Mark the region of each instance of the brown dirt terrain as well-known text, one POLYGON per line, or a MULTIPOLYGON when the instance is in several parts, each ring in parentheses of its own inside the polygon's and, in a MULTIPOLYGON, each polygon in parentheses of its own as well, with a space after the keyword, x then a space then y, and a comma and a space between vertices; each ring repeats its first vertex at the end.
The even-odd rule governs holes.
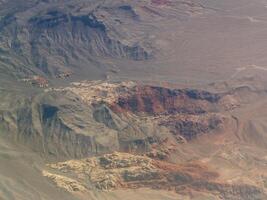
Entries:
POLYGON ((195 163, 182 166, 155 160, 151 160, 150 158, 122 153, 113 153, 94 158, 79 160, 73 160, 61 163, 47 165, 50 169, 57 170, 63 174, 63 176, 44 171, 43 174, 50 179, 55 182, 56 185, 72 193, 85 193, 87 188, 91 186, 101 190, 112 190, 120 188, 131 189, 146 187, 159 190, 173 190, 179 193, 185 194, 189 191, 192 193, 196 192, 207 193, 211 193, 218 197, 234 199, 246 199, 265 198, 265 197, 261 190, 255 187, 247 185, 235 185, 220 183, 213 180, 219 177, 217 173, 208 170, 207 167, 195 163), (71 175, 74 179, 67 178, 71 175))
MULTIPOLYGON (((97 111, 96 118, 100 122, 111 128, 118 129, 115 121, 113 125, 106 120, 111 120, 115 116, 126 121, 137 120, 154 122, 158 127, 165 127, 169 134, 159 136, 155 133, 148 137, 144 136, 130 143, 124 143, 124 151, 132 152, 132 154, 119 153, 109 154, 97 157, 48 165, 48 171, 43 173, 61 187, 72 192, 79 191, 90 191, 92 186, 102 190, 112 190, 140 188, 148 188, 158 190, 176 191, 179 195, 198 194, 213 195, 220 199, 260 199, 265 198, 264 194, 265 188, 261 186, 265 179, 260 177, 265 177, 264 164, 251 164, 257 160, 261 163, 259 155, 255 156, 254 152, 246 153, 253 146, 241 135, 249 131, 242 128, 244 118, 241 111, 246 112, 247 108, 254 104, 251 98, 244 99, 240 98, 245 95, 260 100, 264 96, 264 92, 241 87, 226 91, 214 93, 196 89, 174 89, 144 85, 133 82, 111 83, 91 82, 73 83, 71 87, 52 89, 58 92, 65 91, 70 91, 78 95, 84 103, 99 109, 99 104, 108 106, 105 111, 97 111), (257 171, 246 172, 237 175, 239 168, 243 165, 256 167, 257 171), (67 188, 63 182, 72 182, 73 188, 67 188), (73 174, 64 181, 64 175, 73 174), (115 112, 108 117, 108 112, 115 112), (132 144, 139 150, 135 151, 132 144), (253 175, 257 174, 253 179, 253 175)), ((129 133, 120 132, 123 136, 118 136, 123 140, 130 137, 129 133)), ((252 145, 261 143, 257 141, 252 145)), ((137 123, 135 128, 141 125, 137 123)))
POLYGON ((0 0, 0 199, 7 200, 86 200, 151 200, 218 200, 265 200, 267 192, 267 115, 266 43, 267 27, 266 2, 262 0, 222 0, 218 1, 210 0, 89 0, 0 0))

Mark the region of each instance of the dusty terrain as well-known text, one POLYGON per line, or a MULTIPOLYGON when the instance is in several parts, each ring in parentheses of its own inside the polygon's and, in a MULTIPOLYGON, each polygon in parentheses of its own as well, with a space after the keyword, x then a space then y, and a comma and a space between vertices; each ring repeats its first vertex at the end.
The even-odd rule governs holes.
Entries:
POLYGON ((191 199, 262 200, 267 199, 267 81, 266 39, 267 31, 266 16, 267 2, 263 0, 219 0, 139 0, 135 1, 125 0, 0 0, 0 200, 75 200, 79 199, 108 200, 143 200, 147 199, 164 200, 191 199))

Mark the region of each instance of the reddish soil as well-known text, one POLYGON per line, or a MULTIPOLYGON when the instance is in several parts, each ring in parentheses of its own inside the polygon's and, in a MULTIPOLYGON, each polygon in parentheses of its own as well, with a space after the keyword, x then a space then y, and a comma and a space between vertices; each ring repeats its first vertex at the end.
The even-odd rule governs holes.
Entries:
POLYGON ((145 113, 150 115, 169 114, 181 113, 192 114, 202 114, 212 110, 213 104, 217 102, 221 97, 218 95, 209 93, 204 91, 190 90, 173 90, 165 88, 160 87, 144 86, 136 86, 134 90, 130 95, 119 97, 119 99, 111 106, 113 110, 118 112, 122 112, 145 113))

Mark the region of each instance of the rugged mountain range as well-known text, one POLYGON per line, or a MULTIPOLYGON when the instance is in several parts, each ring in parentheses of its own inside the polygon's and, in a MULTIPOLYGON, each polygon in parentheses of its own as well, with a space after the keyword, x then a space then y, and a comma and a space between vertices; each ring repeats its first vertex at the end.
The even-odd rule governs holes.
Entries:
POLYGON ((132 41, 124 39, 128 33, 120 30, 121 23, 119 19, 123 19, 125 23, 133 23, 139 19, 132 6, 121 2, 116 3, 101 1, 82 1, 78 2, 74 1, 28 1, 20 7, 16 1, 3 3, 4 9, 0 12, 4 14, 1 18, 1 48, 3 65, 6 66, 3 70, 7 71, 7 67, 16 75, 25 77, 35 74, 42 74, 45 76, 55 76, 66 71, 74 71, 91 68, 90 72, 94 78, 94 72, 97 73, 99 65, 97 57, 125 58, 137 60, 144 60, 153 55, 136 39, 132 41))
POLYGON ((184 20, 188 18, 192 15, 196 15, 206 10, 200 3, 177 1, 116 1, 40 1, 39 0, 22 2, 14 1, 2 2, 0 13, 1 51, 1 68, 2 72, 11 76, 19 78, 29 78, 35 75, 40 75, 48 79, 60 76, 65 73, 70 73, 77 78, 84 79, 89 79, 104 78, 110 74, 117 73, 123 66, 115 62, 141 61, 145 61, 157 57, 157 53, 160 49, 154 42, 154 33, 166 22, 172 20, 184 20))
POLYGON ((43 200, 50 199, 130 199, 157 199, 161 200, 182 199, 248 199, 267 199, 267 159, 266 108, 267 87, 263 36, 266 30, 265 19, 265 2, 261 1, 250 2, 243 0, 237 2, 205 0, 138 0, 134 1, 122 0, 8 0, 0 0, 0 199, 43 200))

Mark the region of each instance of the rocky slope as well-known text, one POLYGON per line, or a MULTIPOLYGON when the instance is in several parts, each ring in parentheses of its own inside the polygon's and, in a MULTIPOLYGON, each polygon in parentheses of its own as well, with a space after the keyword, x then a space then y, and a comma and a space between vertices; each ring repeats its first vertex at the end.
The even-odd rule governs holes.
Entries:
POLYGON ((199 193, 211 193, 218 199, 263 199, 267 197, 261 190, 256 187, 243 184, 233 185, 217 182, 214 180, 218 177, 217 173, 210 171, 205 167, 197 164, 177 165, 155 160, 142 156, 138 156, 122 153, 105 154, 103 156, 80 160, 73 160, 55 164, 48 164, 49 170, 56 170, 57 173, 61 173, 62 175, 52 173, 47 171, 43 171, 43 175, 49 178, 58 186, 72 193, 85 193, 92 188, 96 188, 100 190, 112 190, 120 188, 134 189, 142 187, 148 187, 159 190, 173 190, 179 193, 186 193, 189 191, 193 196, 199 193))
POLYGON ((160 200, 195 199, 266 199, 267 166, 266 105, 266 60, 264 54, 266 50, 265 38, 266 32, 266 3, 261 0, 218 1, 202 0, 89 0, 0 0, 0 199, 41 200, 61 199, 126 200, 151 199, 160 200))
POLYGON ((206 135, 213 136, 218 136, 228 130, 235 127, 236 120, 230 113, 241 106, 242 102, 238 97, 238 92, 211 93, 206 91, 189 89, 172 89, 139 84, 134 82, 113 83, 98 81, 88 81, 90 82, 73 83, 68 87, 53 88, 47 89, 45 93, 33 94, 29 97, 18 98, 13 95, 13 101, 6 104, 1 111, 1 126, 4 131, 13 133, 6 136, 24 142, 39 152, 56 156, 62 156, 79 157, 119 150, 134 152, 150 152, 156 148, 168 150, 167 145, 173 146, 189 142, 206 135), (5 110, 8 106, 13 109, 5 110))
POLYGON ((103 60, 115 59, 139 61, 151 59, 156 51, 148 37, 151 31, 155 30, 154 24, 150 21, 155 17, 167 19, 172 16, 175 17, 174 12, 180 12, 189 16, 190 14, 203 9, 200 5, 189 2, 175 2, 165 3, 150 1, 140 1, 136 2, 119 0, 115 1, 54 1, 28 0, 23 4, 14 0, 1 2, 0 15, 0 32, 1 70, 16 78, 30 78, 35 75, 40 75, 52 80, 56 77, 63 73, 74 73, 77 77, 104 78, 104 75, 110 70, 115 70, 110 63, 103 60))
POLYGON ((116 15, 130 15, 124 20, 129 21, 136 20, 132 16, 134 13, 131 6, 124 5, 123 2, 116 4, 108 4, 98 1, 86 2, 66 1, 64 7, 60 6, 61 1, 28 1, 16 10, 11 4, 16 4, 15 0, 8 2, 3 2, 0 11, 1 16, 0 27, 0 45, 2 54, 1 59, 2 70, 19 77, 29 77, 33 75, 41 75, 50 77, 54 77, 67 71, 72 71, 77 72, 82 69, 96 75, 100 73, 97 57, 127 58, 135 60, 139 60, 148 59, 152 54, 136 41, 129 43, 124 42, 122 37, 118 36, 116 25, 116 15), (114 22, 105 21, 112 17, 114 22))
MULTIPOLYGON (((211 195, 217 198, 228 199, 263 199, 265 194, 265 189, 262 185, 265 179, 264 164, 259 160, 261 154, 254 154, 256 148, 263 148, 263 146, 253 147, 253 143, 249 143, 240 135, 247 132, 239 133, 242 118, 234 114, 246 109, 251 100, 239 98, 245 93, 254 99, 260 99, 265 95, 264 91, 256 91, 241 87, 222 92, 211 92, 198 89, 173 89, 132 82, 83 81, 73 83, 66 87, 48 88, 41 94, 38 90, 30 95, 12 95, 12 101, 1 104, 1 126, 2 136, 11 141, 23 144, 50 160, 91 157, 99 154, 104 156, 49 165, 42 169, 44 176, 55 182, 57 186, 72 192, 76 195, 88 197, 95 188, 112 190, 142 188, 169 190, 175 191, 180 195, 193 194, 211 195), (258 172, 248 172, 244 175, 236 175, 236 171, 243 163, 249 167, 255 166, 258 172), (115 151, 127 152, 132 154, 106 154, 115 151), (233 146, 239 147, 243 142, 242 150, 237 149, 233 150, 233 146), (192 160, 199 164, 191 165, 181 163, 191 163, 192 160), (257 162, 261 164, 248 164, 257 162), (252 147, 254 151, 249 152, 252 147)), ((11 99, 10 93, 3 93, 2 98, 11 99)))

